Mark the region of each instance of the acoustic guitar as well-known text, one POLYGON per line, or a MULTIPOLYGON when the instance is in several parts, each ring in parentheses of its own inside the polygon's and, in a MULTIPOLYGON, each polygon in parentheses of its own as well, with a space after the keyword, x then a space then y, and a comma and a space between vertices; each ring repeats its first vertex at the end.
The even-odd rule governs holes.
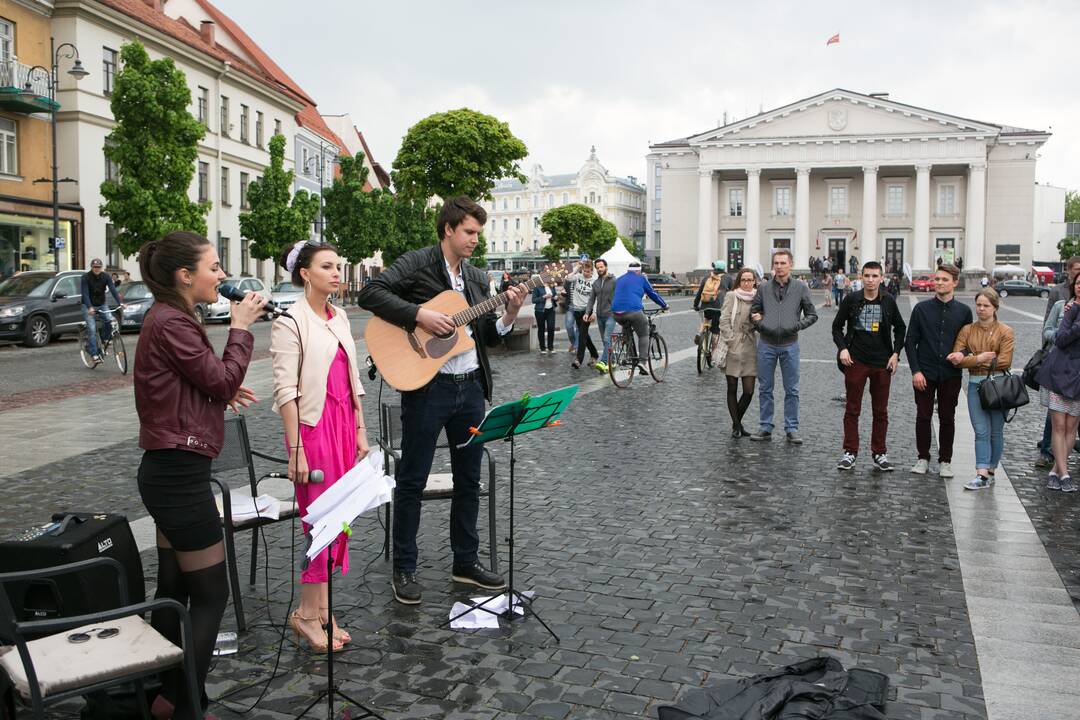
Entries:
MULTIPOLYGON (((461 293, 447 289, 420 306, 449 315, 456 328, 445 336, 432 335, 418 325, 411 332, 377 317, 372 317, 366 325, 365 336, 368 351, 376 367, 390 385, 400 391, 415 390, 428 384, 443 365, 450 359, 475 347, 475 343, 465 330, 466 325, 505 304, 508 298, 506 291, 470 307, 461 293)), ((566 272, 559 265, 546 267, 537 277, 523 284, 529 291, 547 282, 554 282, 566 272)))

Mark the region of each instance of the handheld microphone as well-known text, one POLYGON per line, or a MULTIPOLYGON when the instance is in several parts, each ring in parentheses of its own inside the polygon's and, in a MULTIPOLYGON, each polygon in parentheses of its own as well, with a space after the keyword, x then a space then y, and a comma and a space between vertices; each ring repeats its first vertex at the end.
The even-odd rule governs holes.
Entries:
MULTIPOLYGON (((223 283, 217 288, 220 295, 230 300, 238 302, 243 301, 247 294, 228 283, 223 283)), ((275 316, 286 316, 291 317, 287 310, 280 307, 272 301, 264 301, 263 309, 271 313, 275 316)))
POLYGON ((323 471, 317 469, 313 470, 310 470, 308 474, 308 482, 316 484, 323 483, 325 478, 323 471))

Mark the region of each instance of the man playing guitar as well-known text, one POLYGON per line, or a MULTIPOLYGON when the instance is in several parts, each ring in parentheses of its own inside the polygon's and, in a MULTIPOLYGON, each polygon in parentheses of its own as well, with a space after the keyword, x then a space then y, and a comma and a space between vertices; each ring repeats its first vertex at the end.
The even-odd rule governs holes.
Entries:
MULTIPOLYGON (((459 447, 470 438, 469 428, 480 425, 492 393, 492 376, 485 346, 497 344, 500 336, 509 332, 528 293, 524 286, 513 286, 507 291, 506 308, 500 319, 490 312, 463 326, 475 342, 475 348, 449 358, 430 383, 414 391, 402 392, 402 459, 396 470, 393 527, 394 564, 392 585, 396 601, 406 604, 420 604, 423 591, 416 577, 418 531, 421 512, 421 498, 432 464, 439 432, 445 428, 451 454, 454 493, 450 513, 450 541, 453 554, 453 580, 497 591, 506 585, 502 577, 484 568, 478 561, 478 519, 482 449, 480 443, 459 447)), ((488 297, 488 274, 468 262, 477 244, 487 217, 485 209, 466 196, 446 200, 438 217, 439 244, 407 252, 361 290, 357 303, 386 321, 411 333, 417 326, 434 335, 453 334, 457 329, 452 316, 419 306, 447 289, 461 293, 471 306, 488 297)))

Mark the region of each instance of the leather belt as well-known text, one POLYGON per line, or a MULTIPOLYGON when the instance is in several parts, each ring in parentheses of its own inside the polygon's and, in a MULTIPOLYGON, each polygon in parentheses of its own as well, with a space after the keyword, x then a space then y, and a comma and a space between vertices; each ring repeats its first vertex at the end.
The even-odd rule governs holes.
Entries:
POLYGON ((440 378, 458 383, 463 383, 480 378, 481 370, 477 369, 464 373, 459 373, 455 374, 449 373, 438 373, 440 378))

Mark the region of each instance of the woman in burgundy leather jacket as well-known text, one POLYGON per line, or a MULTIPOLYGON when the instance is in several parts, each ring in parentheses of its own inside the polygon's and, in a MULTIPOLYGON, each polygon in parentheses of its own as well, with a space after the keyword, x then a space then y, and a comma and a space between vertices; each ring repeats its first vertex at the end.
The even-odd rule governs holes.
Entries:
MULTIPOLYGON (((159 571, 156 597, 174 599, 190 608, 199 699, 188 698, 181 673, 175 672, 164 678, 163 687, 151 710, 155 718, 202 719, 207 703, 205 680, 228 593, 221 524, 210 484, 211 461, 222 448, 225 406, 245 406, 256 398, 242 383, 251 357, 254 339, 248 329, 262 311, 263 300, 254 293, 232 306, 231 327, 222 360, 218 358, 194 312, 195 303, 216 301, 218 285, 224 277, 215 247, 204 237, 190 232, 174 232, 143 245, 138 254, 142 276, 156 299, 144 322, 134 365, 135 400, 140 423, 139 445, 145 450, 138 472, 139 494, 155 522, 159 571)), ((173 643, 181 643, 177 616, 155 611, 151 625, 173 643)))

